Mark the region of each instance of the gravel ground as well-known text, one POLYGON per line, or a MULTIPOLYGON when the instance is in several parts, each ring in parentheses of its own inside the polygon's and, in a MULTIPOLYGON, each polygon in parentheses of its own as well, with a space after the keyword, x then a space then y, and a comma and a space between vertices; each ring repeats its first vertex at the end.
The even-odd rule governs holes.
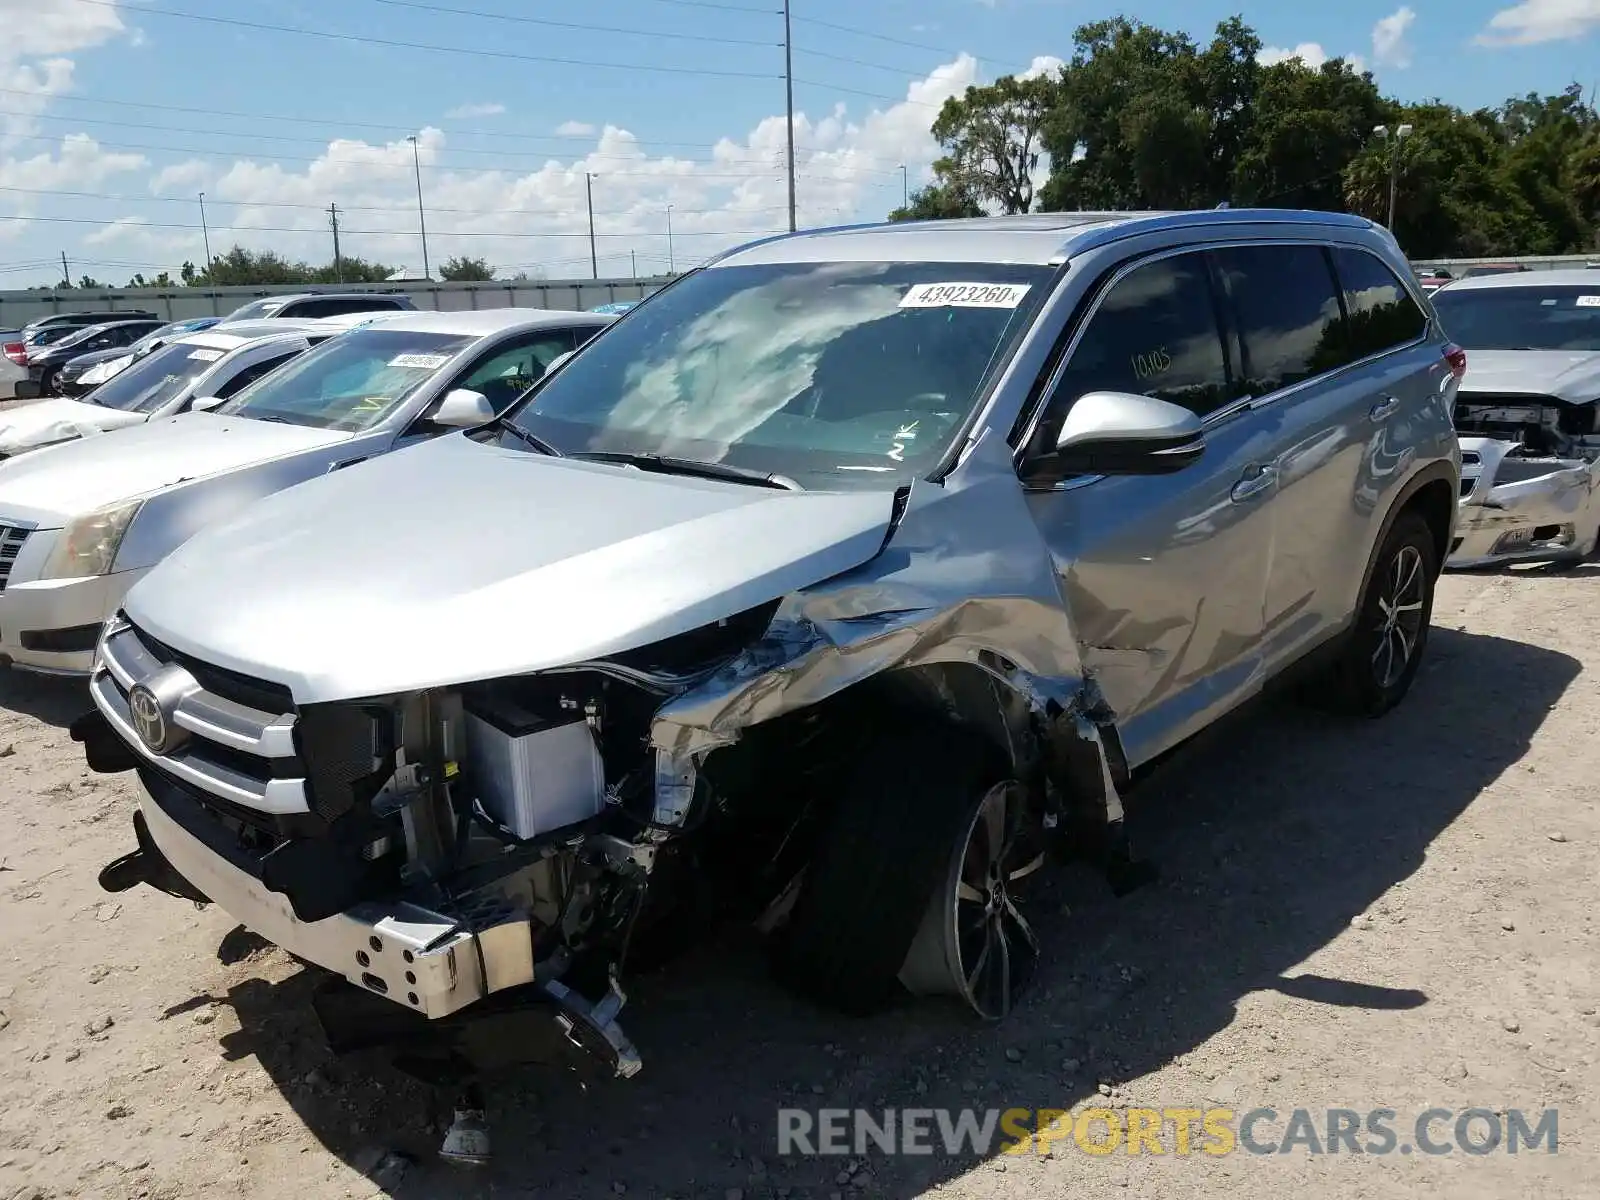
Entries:
POLYGON ((63 724, 85 706, 77 686, 0 676, 0 818, 0 1197, 655 1197, 1005 1196, 1316 1197, 1593 1197, 1600 1100, 1600 944, 1593 929, 1600 827, 1592 781, 1600 771, 1600 701, 1588 666, 1600 666, 1600 566, 1565 574, 1538 571, 1446 577, 1428 662, 1410 702, 1385 722, 1348 724, 1275 704, 1231 722, 1161 772, 1132 808, 1142 849, 1161 866, 1159 881, 1119 901, 1076 867, 1051 878, 1040 910, 1049 963, 1027 1006, 1000 1029, 978 1029, 934 1006, 860 1023, 817 1015, 767 984, 756 952, 736 937, 635 983, 624 1019, 647 1064, 635 1080, 615 1083, 562 1062, 524 1063, 547 1023, 523 1016, 482 1034, 503 1066, 490 1093, 498 1161, 484 1174, 455 1174, 431 1160, 442 1126, 439 1099, 373 1052, 332 1060, 308 1010, 314 978, 225 918, 139 888, 112 899, 96 889, 98 867, 131 847, 129 783, 87 774, 63 724), (1402 1129, 1425 1107, 1560 1110, 1559 1153, 1424 1156, 1189 1154, 1088 1156, 1067 1141, 1051 1155, 810 1159, 777 1155, 778 1107, 1069 1108, 1095 1102, 1110 1106, 1398 1109, 1402 1129))

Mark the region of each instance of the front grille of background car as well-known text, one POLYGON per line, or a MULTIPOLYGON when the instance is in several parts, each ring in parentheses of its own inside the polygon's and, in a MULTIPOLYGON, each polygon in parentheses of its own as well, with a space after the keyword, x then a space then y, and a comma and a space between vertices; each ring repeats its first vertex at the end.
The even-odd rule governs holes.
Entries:
POLYGON ((14 525, 0 524, 0 591, 4 590, 21 549, 32 532, 31 528, 14 525))

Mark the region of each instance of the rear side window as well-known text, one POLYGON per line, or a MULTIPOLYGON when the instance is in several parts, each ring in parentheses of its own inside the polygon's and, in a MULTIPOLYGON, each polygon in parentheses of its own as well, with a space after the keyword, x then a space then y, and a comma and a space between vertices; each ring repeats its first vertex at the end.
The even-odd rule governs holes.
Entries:
POLYGON ((1212 252, 1224 285, 1241 343, 1242 393, 1260 398, 1348 363, 1337 285, 1323 250, 1316 245, 1236 246, 1212 252))
POLYGON ((1333 249, 1335 266, 1342 285, 1348 320, 1350 355, 1352 359, 1361 359, 1417 340, 1424 333, 1427 318, 1397 277, 1381 260, 1366 251, 1345 247, 1333 249))
POLYGON ((1059 382, 1041 436, 1052 441, 1072 403, 1090 391, 1112 391, 1146 395, 1182 405, 1203 416, 1227 403, 1230 397, 1228 369, 1219 327, 1210 276, 1204 256, 1199 252, 1162 259, 1141 265, 1114 284, 1090 319, 1059 382))

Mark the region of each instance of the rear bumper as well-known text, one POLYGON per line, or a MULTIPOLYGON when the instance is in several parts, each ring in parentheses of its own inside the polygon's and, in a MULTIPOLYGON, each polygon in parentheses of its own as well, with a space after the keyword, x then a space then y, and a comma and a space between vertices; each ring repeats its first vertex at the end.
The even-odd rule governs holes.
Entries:
POLYGON ((100 628, 115 611, 129 588, 145 573, 141 570, 85 578, 21 581, 11 580, 0 594, 0 663, 37 673, 78 676, 91 672, 94 649, 100 628))

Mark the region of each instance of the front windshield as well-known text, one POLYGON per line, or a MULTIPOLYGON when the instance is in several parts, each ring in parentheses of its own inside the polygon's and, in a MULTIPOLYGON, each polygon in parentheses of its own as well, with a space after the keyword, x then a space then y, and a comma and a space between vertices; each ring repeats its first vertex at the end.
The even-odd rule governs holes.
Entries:
POLYGON ((358 432, 370 428, 401 406, 420 386, 477 339, 469 335, 407 331, 368 326, 331 338, 295 361, 246 388, 214 411, 255 419, 358 432))
MULTIPOLYGON (((932 467, 968 416, 986 378, 1041 305, 1052 275, 1047 267, 994 264, 805 263, 722 267, 703 270, 658 293, 594 341, 513 412, 513 424, 569 454, 606 453, 663 455, 788 476, 808 487, 884 487, 932 467)), ((516 449, 524 443, 507 432, 500 443, 516 449)))
POLYGON ((1516 286, 1479 289, 1443 290, 1434 294, 1433 302, 1446 335, 1467 350, 1513 350, 1600 351, 1600 278, 1591 286, 1516 286))
POLYGON ((227 322, 267 318, 283 308, 287 301, 281 298, 267 298, 248 303, 234 310, 222 319, 227 322))
POLYGON ((130 365, 81 399, 86 402, 123 411, 150 413, 174 399, 217 362, 227 351, 221 349, 183 343, 174 343, 159 348, 130 365))

